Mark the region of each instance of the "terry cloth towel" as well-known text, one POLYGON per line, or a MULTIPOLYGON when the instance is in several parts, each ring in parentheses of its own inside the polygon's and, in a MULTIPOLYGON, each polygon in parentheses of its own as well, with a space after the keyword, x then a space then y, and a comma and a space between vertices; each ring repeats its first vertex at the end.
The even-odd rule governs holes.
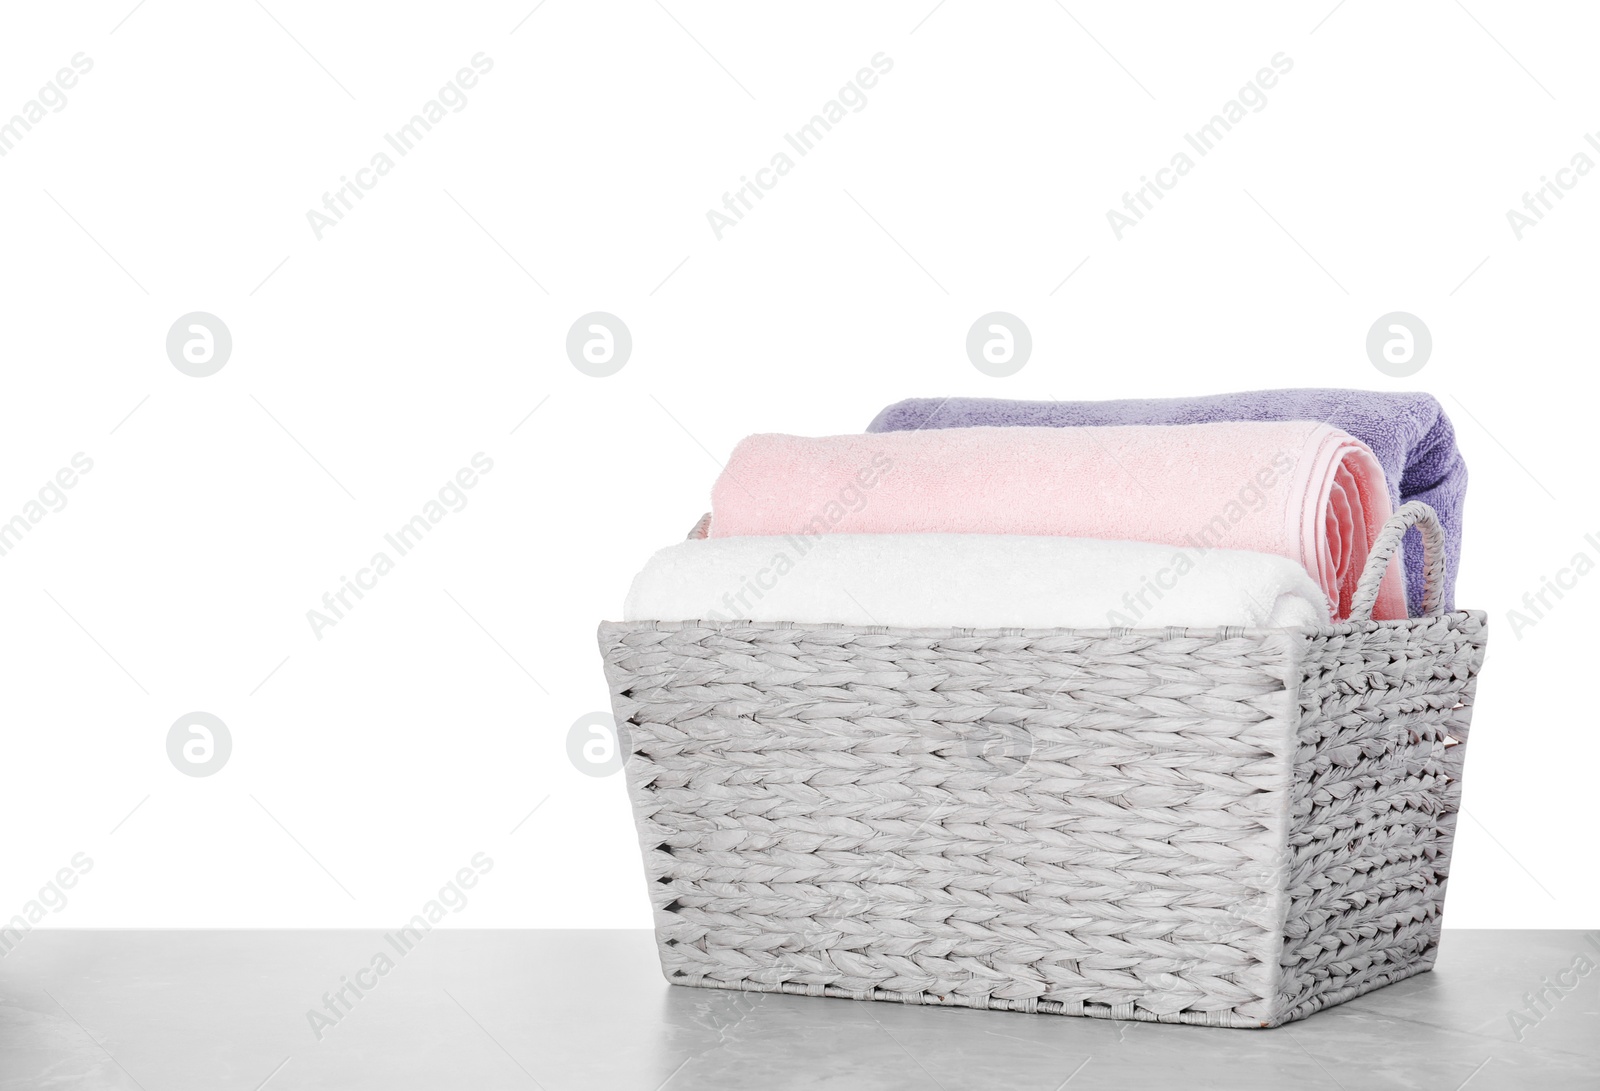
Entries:
POLYGON ((1312 627, 1328 623, 1326 598, 1301 567, 1285 557, 1220 548, 1207 551, 1136 542, 1024 535, 932 534, 833 534, 810 538, 795 536, 745 536, 686 541, 657 552, 633 581, 624 609, 624 620, 745 620, 815 624, 831 622, 915 628, 1138 628, 1236 626, 1255 628, 1312 627))
MULTIPOLYGON (((1346 617, 1371 544, 1391 509, 1381 469, 1369 449, 1340 430, 1315 422, 1237 422, 1168 427, 1058 428, 968 428, 813 438, 769 434, 750 436, 738 444, 713 489, 710 536, 912 533, 1021 534, 1140 541, 1205 550, 1223 548, 1274 553, 1300 563, 1327 596, 1334 617, 1346 617)), ((1375 618, 1405 618, 1403 571, 1395 562, 1382 581, 1375 618)))
MULTIPOLYGON (((1438 402, 1429 394, 1329 389, 1286 389, 1167 399, 1135 399, 1089 402, 1042 402, 968 398, 917 398, 898 402, 882 410, 868 427, 869 433, 969 426, 1093 426, 1147 424, 1188 424, 1221 421, 1319 420, 1344 430, 1370 447, 1384 470, 1392 508, 1410 500, 1421 500, 1436 510, 1446 535, 1447 566, 1443 591, 1444 609, 1454 610, 1454 586, 1460 555, 1467 470, 1456 448, 1453 426, 1438 402)), ((1421 536, 1413 532, 1404 542, 1406 575, 1412 614, 1420 615, 1424 587, 1421 536)))

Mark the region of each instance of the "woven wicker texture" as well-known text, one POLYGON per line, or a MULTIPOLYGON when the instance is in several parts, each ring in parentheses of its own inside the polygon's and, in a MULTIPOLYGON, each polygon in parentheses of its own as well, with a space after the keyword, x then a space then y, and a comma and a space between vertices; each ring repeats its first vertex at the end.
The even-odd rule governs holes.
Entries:
POLYGON ((1300 690, 1301 710, 1293 796, 1292 864, 1279 1001, 1291 1019, 1431 967, 1438 939, 1475 685, 1484 650, 1484 615, 1462 611, 1441 617, 1384 625, 1345 625, 1310 636, 1300 690))
POLYGON ((1315 631, 984 631, 708 622, 603 623, 598 634, 621 736, 664 972, 674 984, 1241 1027, 1273 1026, 1431 967, 1437 944, 1474 687, 1483 652, 1484 615, 1461 612, 1401 622, 1354 621, 1315 631))

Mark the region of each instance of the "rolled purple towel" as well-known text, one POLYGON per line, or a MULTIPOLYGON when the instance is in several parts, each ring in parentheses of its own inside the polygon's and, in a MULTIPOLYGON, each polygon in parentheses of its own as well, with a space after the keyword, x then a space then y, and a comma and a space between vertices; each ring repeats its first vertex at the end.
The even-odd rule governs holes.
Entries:
MULTIPOLYGON (((1323 421, 1365 442, 1375 453, 1385 473, 1392 505, 1419 499, 1436 510, 1446 535, 1448 565, 1443 593, 1444 609, 1454 609, 1454 585, 1459 564, 1467 470, 1455 444, 1453 426, 1436 399, 1427 394, 1328 389, 1286 389, 1167 399, 1132 399, 1086 402, 1027 401, 979 398, 912 398, 888 406, 869 424, 868 433, 974 426, 1099 426, 1149 424, 1186 424, 1222 421, 1323 421)), ((1420 614, 1423 591, 1421 536, 1408 533, 1404 546, 1409 606, 1414 617, 1420 614)))

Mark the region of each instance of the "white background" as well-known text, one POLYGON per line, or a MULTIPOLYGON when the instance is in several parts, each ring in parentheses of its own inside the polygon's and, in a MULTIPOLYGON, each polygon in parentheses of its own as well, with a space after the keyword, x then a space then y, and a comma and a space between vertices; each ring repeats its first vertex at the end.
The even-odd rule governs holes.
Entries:
POLYGON ((585 777, 566 758, 568 725, 607 704, 594 634, 650 551, 679 539, 706 506, 719 459, 749 431, 858 432, 883 404, 911 394, 1097 398, 1320 384, 1434 392, 1454 418, 1472 474, 1459 602, 1492 614, 1447 919, 1452 926, 1594 926, 1594 628, 1600 576, 1591 576, 1518 640, 1505 614, 1600 532, 1593 453, 1595 251, 1600 175, 1585 178, 1519 242, 1505 214, 1600 129, 1591 8, 1502 3, 1166 5, 1069 2, 745 5, 645 0, 344 8, 295 0, 120 3, 9 6, 0 40, 0 117, 16 110, 80 50, 95 67, 0 163, 5 398, 0 399, 0 518, 10 518, 80 450, 95 467, 0 563, 5 676, 0 917, 9 917, 80 850, 95 862, 48 924, 64 926, 390 926, 410 915, 477 851, 496 862, 453 922, 481 926, 648 926, 647 908, 622 778, 585 777), (721 242, 704 215, 880 51, 894 70, 721 242), (1122 242, 1104 215, 1281 51, 1295 68, 1122 242), (343 621, 316 639, 305 616, 480 450, 495 468, 343 621), (452 113, 320 242, 305 217, 480 50, 495 66, 452 113), (980 375, 962 351, 968 325, 991 309, 1018 313, 1034 333, 1034 358, 1009 380, 980 375), (1416 312, 1434 332, 1434 357, 1413 380, 1387 379, 1365 357, 1367 327, 1391 310, 1416 312), (636 347, 619 375, 590 379, 565 359, 566 329, 592 309, 622 316, 636 347), (227 322, 234 354, 214 377, 186 378, 164 354, 168 326, 199 309, 227 322), (234 752, 215 776, 182 776, 166 757, 167 727, 193 709, 227 722, 234 752))

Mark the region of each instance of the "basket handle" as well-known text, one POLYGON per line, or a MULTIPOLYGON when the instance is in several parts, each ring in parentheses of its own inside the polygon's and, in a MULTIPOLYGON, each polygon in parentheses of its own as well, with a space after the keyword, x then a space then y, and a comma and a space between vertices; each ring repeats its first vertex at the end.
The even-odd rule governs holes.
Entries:
POLYGON ((1407 530, 1416 525, 1422 535, 1424 592, 1422 602, 1422 616, 1433 617, 1442 614, 1442 596, 1446 571, 1445 534, 1436 512, 1422 501, 1410 501, 1399 507, 1384 524, 1375 539, 1352 601, 1350 621, 1369 622, 1388 563, 1401 544, 1407 530))

